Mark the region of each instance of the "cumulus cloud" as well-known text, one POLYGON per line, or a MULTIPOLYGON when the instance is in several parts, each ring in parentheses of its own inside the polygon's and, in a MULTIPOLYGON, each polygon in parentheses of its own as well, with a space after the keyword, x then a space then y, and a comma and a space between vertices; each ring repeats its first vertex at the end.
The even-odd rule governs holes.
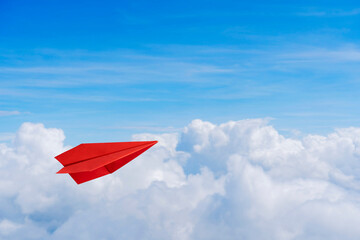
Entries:
POLYGON ((179 133, 151 134, 138 134, 133 136, 133 140, 159 140, 158 144, 132 162, 113 174, 78 186, 67 175, 54 175, 61 166, 53 157, 71 147, 63 145, 65 134, 61 129, 47 128, 41 124, 25 123, 19 128, 12 143, 0 143, 0 239, 178 239, 182 240, 203 239, 359 239, 360 231, 356 225, 360 220, 359 178, 360 174, 360 129, 352 127, 338 130, 326 136, 310 135, 297 139, 284 137, 265 119, 249 119, 238 121, 232 121, 217 125, 201 120, 194 120, 179 133))

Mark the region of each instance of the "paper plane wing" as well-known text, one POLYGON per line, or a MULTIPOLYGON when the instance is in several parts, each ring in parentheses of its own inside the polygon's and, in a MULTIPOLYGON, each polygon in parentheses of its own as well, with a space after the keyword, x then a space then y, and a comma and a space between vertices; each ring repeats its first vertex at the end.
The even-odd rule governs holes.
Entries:
POLYGON ((55 157, 64 167, 56 173, 67 173, 79 184, 114 172, 141 154, 158 142, 156 141, 139 141, 137 142, 126 142, 104 143, 93 143, 81 144, 55 157))

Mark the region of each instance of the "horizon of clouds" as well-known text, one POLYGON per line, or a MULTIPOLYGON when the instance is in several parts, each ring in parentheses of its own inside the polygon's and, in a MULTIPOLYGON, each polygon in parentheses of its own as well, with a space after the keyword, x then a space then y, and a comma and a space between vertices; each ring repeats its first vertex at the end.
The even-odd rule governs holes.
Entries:
POLYGON ((23 123, 18 130, 12 143, 0 143, 0 237, 7 239, 62 239, 66 238, 89 239, 175 239, 183 240, 200 239, 272 239, 276 240, 319 239, 359 239, 360 232, 356 224, 360 219, 359 169, 360 151, 360 128, 350 127, 339 129, 325 136, 310 134, 295 138, 285 137, 269 124, 269 119, 247 119, 216 124, 195 118, 179 132, 157 134, 145 133, 133 135, 133 140, 156 140, 160 142, 141 156, 111 175, 77 186, 69 176, 54 174, 62 166, 53 157, 70 148, 64 145, 65 133, 59 128, 47 128, 41 123, 23 123))

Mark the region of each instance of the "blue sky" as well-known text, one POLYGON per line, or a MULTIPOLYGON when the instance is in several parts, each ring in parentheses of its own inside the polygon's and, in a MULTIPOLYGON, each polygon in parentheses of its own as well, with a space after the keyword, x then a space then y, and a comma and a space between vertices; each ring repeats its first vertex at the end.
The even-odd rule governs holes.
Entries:
POLYGON ((67 136, 66 142, 73 145, 82 142, 119 141, 128 139, 132 133, 175 131, 197 118, 217 123, 248 118, 272 118, 272 124, 284 134, 292 135, 295 129, 304 133, 327 133, 338 127, 359 126, 360 122, 358 103, 360 99, 359 62, 360 7, 350 1, 303 1, 295 3, 284 1, 75 1, 0 1, 0 131, 5 140, 25 121, 40 122, 50 127, 62 128, 67 136))

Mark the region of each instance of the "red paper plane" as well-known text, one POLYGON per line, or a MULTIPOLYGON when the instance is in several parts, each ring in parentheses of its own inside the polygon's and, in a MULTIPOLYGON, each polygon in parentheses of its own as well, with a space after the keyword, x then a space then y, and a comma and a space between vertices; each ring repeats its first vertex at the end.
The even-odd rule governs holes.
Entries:
POLYGON ((103 143, 91 143, 81 144, 55 157, 64 167, 56 173, 68 173, 75 181, 78 184, 92 180, 114 172, 144 152, 157 143, 157 141, 139 141, 137 142, 125 142, 103 143))

